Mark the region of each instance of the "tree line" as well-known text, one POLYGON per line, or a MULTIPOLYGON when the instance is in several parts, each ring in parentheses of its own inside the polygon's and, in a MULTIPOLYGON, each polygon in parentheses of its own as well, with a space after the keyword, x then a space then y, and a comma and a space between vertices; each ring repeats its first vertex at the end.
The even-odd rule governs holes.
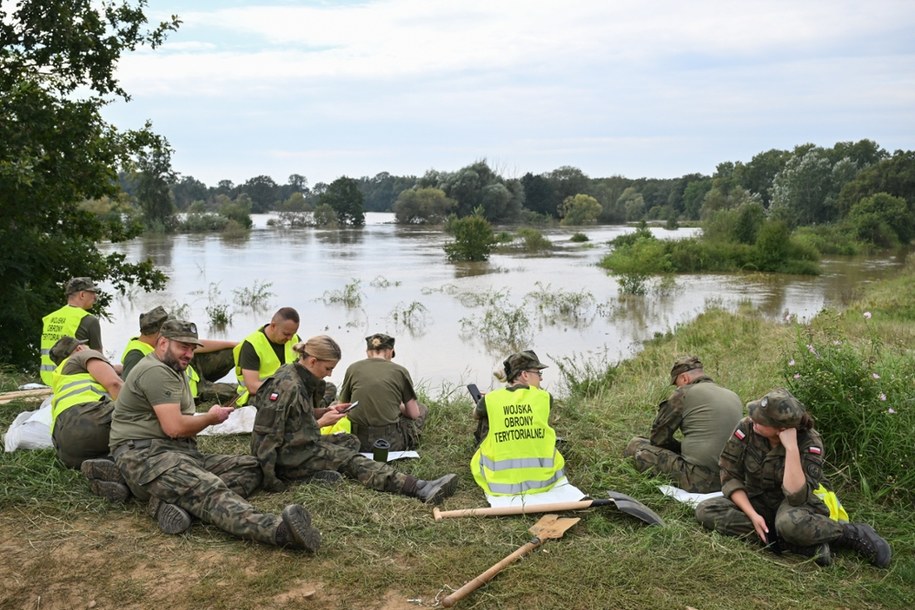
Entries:
MULTIPOLYGON (((170 144, 147 123, 139 129, 121 130, 105 121, 100 110, 114 100, 130 98, 116 78, 120 56, 142 47, 157 48, 181 23, 177 16, 150 25, 146 14, 147 0, 117 0, 100 3, 84 0, 23 0, 0 4, 0 209, 0 240, 7 245, 0 254, 0 283, 5 289, 4 308, 0 309, 0 362, 27 368, 35 366, 42 317, 60 303, 64 283, 71 277, 88 276, 122 294, 134 285, 150 291, 163 287, 166 277, 148 261, 132 263, 121 253, 102 254, 96 244, 128 240, 146 231, 202 230, 247 230, 252 212, 278 211, 281 223, 361 226, 365 211, 393 211, 400 223, 441 223, 456 231, 455 218, 488 228, 488 223, 544 224, 558 222, 568 225, 658 220, 671 224, 701 219, 710 230, 752 238, 760 215, 791 226, 839 227, 879 246, 910 242, 915 225, 915 152, 889 153, 870 140, 838 143, 828 149, 805 143, 791 151, 773 150, 759 153, 748 162, 723 162, 713 175, 691 174, 672 179, 591 177, 568 165, 545 173, 506 178, 481 159, 455 171, 430 170, 418 177, 382 173, 370 178, 341 177, 328 184, 310 185, 303 174, 292 174, 282 186, 268 176, 256 176, 239 185, 223 179, 213 188, 190 176, 181 176, 172 166, 170 144)), ((836 241, 828 234, 820 234, 823 249, 836 241)), ((104 294, 97 304, 101 313, 112 295, 104 294)))

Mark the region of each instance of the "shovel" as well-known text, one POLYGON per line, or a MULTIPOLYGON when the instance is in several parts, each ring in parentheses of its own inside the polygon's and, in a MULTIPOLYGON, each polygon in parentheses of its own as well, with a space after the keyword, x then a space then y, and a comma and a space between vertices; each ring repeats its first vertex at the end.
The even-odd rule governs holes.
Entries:
POLYGON ((578 522, 580 518, 561 518, 553 513, 544 516, 528 530, 534 537, 528 542, 475 578, 443 599, 442 604, 446 607, 450 607, 489 581, 511 563, 529 553, 543 544, 544 540, 561 538, 566 530, 570 528, 578 522))
POLYGON ((434 508, 433 515, 437 522, 445 518, 451 518, 481 516, 497 516, 581 510, 596 507, 612 505, 622 512, 633 516, 650 525, 664 525, 662 518, 649 508, 637 500, 627 495, 612 491, 607 491, 609 499, 588 499, 577 501, 522 505, 502 507, 485 507, 444 511, 434 508))

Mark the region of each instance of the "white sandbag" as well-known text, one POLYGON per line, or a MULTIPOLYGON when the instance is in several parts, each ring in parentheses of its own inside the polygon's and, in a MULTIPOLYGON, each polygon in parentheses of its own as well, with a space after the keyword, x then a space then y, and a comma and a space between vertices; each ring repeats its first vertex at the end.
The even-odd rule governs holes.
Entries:
POLYGON ((15 419, 4 436, 4 446, 5 452, 12 452, 18 449, 40 449, 53 447, 50 431, 51 419, 51 397, 47 397, 42 403, 38 410, 22 412, 15 419))
MULTIPOLYGON (((197 434, 205 436, 212 435, 224 435, 250 433, 253 431, 256 414, 256 408, 252 406, 244 406, 235 409, 229 416, 227 420, 219 424, 209 426, 197 434)), ((195 415, 203 415, 203 413, 196 413, 195 415)))

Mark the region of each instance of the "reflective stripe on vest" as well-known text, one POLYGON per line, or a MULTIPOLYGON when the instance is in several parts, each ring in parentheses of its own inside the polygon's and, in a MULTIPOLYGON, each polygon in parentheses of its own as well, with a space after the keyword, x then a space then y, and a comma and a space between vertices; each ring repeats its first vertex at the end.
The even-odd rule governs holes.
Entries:
POLYGON ((105 397, 110 398, 105 387, 87 372, 70 375, 64 375, 61 371, 68 359, 66 359, 53 371, 53 392, 50 429, 52 434, 57 417, 66 410, 76 405, 98 401, 105 397))
POLYGON ((41 354, 40 376, 42 381, 45 385, 52 386, 54 381, 53 376, 56 366, 49 356, 50 350, 59 339, 64 336, 70 336, 75 337, 76 331, 83 317, 88 316, 89 312, 81 308, 69 305, 65 306, 43 317, 43 328, 40 346, 41 354))
MULTIPOLYGON (((121 358, 121 363, 124 364, 127 356, 132 350, 140 351, 144 357, 153 352, 155 348, 149 344, 142 341, 137 337, 133 337, 129 341, 121 358)), ((185 372, 191 393, 194 398, 198 397, 198 384, 200 379, 199 375, 193 367, 189 365, 185 372)))
POLYGON ((555 433, 548 423, 550 399, 548 392, 535 388, 519 388, 511 391, 505 389, 489 392, 485 400, 490 427, 489 432, 472 459, 471 470, 476 481, 488 495, 512 495, 543 492, 548 490, 564 477, 564 458, 555 448, 555 433))
POLYGON ((235 372, 238 383, 237 392, 240 396, 236 403, 239 406, 247 404, 250 395, 244 383, 244 379, 239 362, 240 351, 245 342, 250 343, 259 357, 259 368, 258 373, 259 379, 263 380, 273 375, 282 364, 294 363, 297 359, 297 355, 291 348, 301 340, 296 333, 284 346, 284 352, 285 362, 279 362, 267 336, 260 328, 248 336, 233 348, 233 354, 235 365, 235 372))

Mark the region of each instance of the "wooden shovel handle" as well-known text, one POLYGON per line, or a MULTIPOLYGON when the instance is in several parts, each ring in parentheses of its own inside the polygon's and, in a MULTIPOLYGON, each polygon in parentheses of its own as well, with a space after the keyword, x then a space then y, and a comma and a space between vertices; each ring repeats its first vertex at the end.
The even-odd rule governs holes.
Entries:
POLYGON ((529 553, 538 547, 542 544, 542 540, 536 537, 529 542, 525 544, 503 559, 443 599, 442 604, 446 607, 451 607, 456 603, 489 581, 511 563, 529 553))

